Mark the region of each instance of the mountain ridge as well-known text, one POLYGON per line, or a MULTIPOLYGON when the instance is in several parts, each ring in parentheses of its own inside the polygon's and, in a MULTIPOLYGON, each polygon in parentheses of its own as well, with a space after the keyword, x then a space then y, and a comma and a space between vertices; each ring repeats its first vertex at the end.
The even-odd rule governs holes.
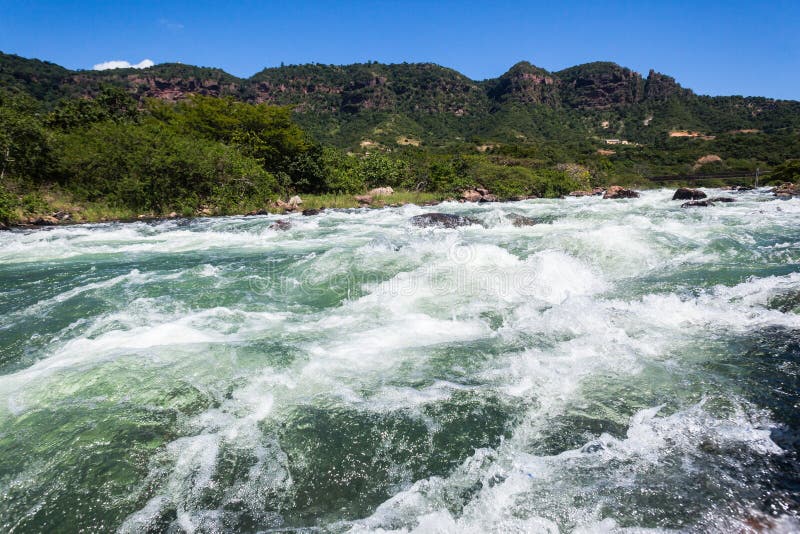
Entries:
POLYGON ((552 72, 522 60, 494 79, 474 80, 455 70, 433 63, 355 63, 347 65, 304 64, 265 68, 248 78, 239 78, 218 68, 190 66, 178 63, 162 63, 144 69, 72 70, 44 61, 0 53, 0 87, 15 86, 52 105, 64 97, 92 97, 106 84, 121 87, 138 99, 153 98, 175 102, 193 94, 230 97, 247 102, 291 106, 299 123, 319 139, 345 148, 377 143, 394 144, 400 137, 434 145, 461 139, 474 139, 478 142, 515 142, 536 139, 623 138, 636 143, 653 143, 675 131, 696 131, 707 137, 738 130, 774 131, 800 128, 800 102, 760 97, 696 95, 691 89, 684 88, 671 76, 650 70, 646 76, 611 61, 591 62, 552 72))

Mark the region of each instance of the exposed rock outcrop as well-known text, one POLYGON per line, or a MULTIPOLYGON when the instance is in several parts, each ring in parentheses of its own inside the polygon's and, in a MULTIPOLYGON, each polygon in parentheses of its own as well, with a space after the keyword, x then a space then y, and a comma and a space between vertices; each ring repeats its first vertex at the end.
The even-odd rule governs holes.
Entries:
POLYGON ((772 189, 773 194, 778 197, 789 198, 796 196, 800 196, 800 185, 788 182, 786 182, 772 189))
POLYGON ((367 194, 374 197, 377 196, 388 196, 393 195, 394 191, 392 187, 380 187, 372 189, 367 194))
POLYGON ((473 188, 462 192, 461 197, 464 200, 470 202, 494 202, 498 201, 498 198, 487 190, 483 188, 473 188))
POLYGON ((708 196, 702 191, 697 189, 685 188, 678 188, 673 195, 672 200, 697 200, 706 198, 708 196))
POLYGON ((605 192, 603 196, 604 199, 614 199, 637 198, 640 196, 639 193, 633 190, 627 189, 617 185, 613 185, 608 188, 605 192))

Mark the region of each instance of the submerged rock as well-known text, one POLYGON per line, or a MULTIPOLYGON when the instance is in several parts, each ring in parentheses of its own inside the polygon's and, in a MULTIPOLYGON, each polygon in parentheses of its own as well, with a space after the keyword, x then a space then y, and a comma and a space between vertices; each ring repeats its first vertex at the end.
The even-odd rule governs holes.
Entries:
POLYGON ((311 216, 320 214, 324 209, 325 208, 320 208, 318 209, 307 209, 302 211, 302 215, 305 216, 311 216))
POLYGON ((712 201, 706 200, 701 200, 697 201, 692 201, 686 202, 681 205, 681 208, 698 207, 709 207, 714 205, 712 201))
POLYGON ((615 185, 609 187, 605 192, 603 196, 604 199, 616 199, 633 198, 637 198, 640 196, 638 192, 630 189, 626 189, 620 186, 615 185))
POLYGON ((538 219, 531 217, 520 215, 514 214, 510 214, 505 217, 512 221, 513 226, 518 227, 523 227, 536 225, 541 223, 542 221, 538 219))
POLYGON ((283 231, 288 230, 292 227, 291 221, 284 219, 279 219, 271 224, 268 228, 278 231, 283 231))
POLYGON ((685 188, 678 188, 673 195, 672 200, 696 200, 703 199, 707 197, 706 193, 697 189, 685 188))
POLYGON ((735 199, 730 197, 714 197, 709 199, 709 202, 715 202, 730 203, 735 202, 735 199))
POLYGON ((478 224, 477 220, 471 218, 462 216, 442 213, 437 213, 433 212, 414 216, 410 219, 412 224, 419 227, 435 227, 454 228, 474 224, 478 224))
POLYGON ((768 301, 767 306, 768 308, 777 310, 783 313, 796 312, 800 311, 800 291, 795 290, 779 294, 773 297, 768 301))

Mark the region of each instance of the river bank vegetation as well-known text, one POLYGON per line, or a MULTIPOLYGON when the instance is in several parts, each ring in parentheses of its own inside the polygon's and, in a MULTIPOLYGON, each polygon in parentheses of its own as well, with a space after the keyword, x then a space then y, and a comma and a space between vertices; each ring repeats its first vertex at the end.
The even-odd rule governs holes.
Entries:
MULTIPOLYGON (((772 181, 796 181, 796 158, 800 156, 800 106, 795 102, 736 97, 698 97, 656 72, 646 78, 610 63, 589 64, 553 74, 521 62, 501 78, 474 83, 452 70, 430 65, 293 66, 267 70, 246 81, 222 76, 221 71, 163 64, 144 71, 100 73, 67 70, 52 64, 0 54, 0 224, 49 219, 84 221, 280 211, 278 200, 301 194, 306 208, 363 206, 355 197, 377 187, 392 187, 396 194, 373 205, 433 202, 459 196, 464 189, 485 188, 496 198, 551 197, 611 184, 644 188, 658 185, 648 178, 659 174, 737 175, 773 170, 772 181), (617 100, 605 102, 574 88, 593 83, 617 100)), ((721 186, 725 180, 703 182, 721 186)))

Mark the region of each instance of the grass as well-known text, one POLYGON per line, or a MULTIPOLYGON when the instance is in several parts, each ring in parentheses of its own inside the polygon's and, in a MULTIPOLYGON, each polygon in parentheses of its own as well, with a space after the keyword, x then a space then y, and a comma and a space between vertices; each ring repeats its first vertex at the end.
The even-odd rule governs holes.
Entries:
MULTIPOLYGON (((410 191, 396 191, 393 195, 382 197, 374 197, 371 207, 380 207, 397 204, 423 204, 431 202, 438 202, 444 200, 448 195, 437 193, 410 191)), ((300 206, 304 209, 337 208, 351 208, 364 206, 356 200, 354 195, 334 194, 323 194, 321 195, 302 195, 303 204, 300 206)))
MULTIPOLYGON (((70 214, 70 219, 64 223, 85 223, 160 218, 168 217, 170 212, 159 213, 155 212, 141 212, 100 202, 78 202, 69 194, 60 190, 47 189, 36 192, 36 206, 34 210, 19 206, 13 210, 11 224, 26 224, 29 219, 53 214, 57 212, 65 212, 70 214)), ((393 195, 374 198, 372 203, 367 206, 377 208, 391 205, 436 203, 443 200, 449 196, 438 193, 411 191, 396 191, 393 195)), ((323 208, 336 209, 356 208, 366 206, 355 200, 355 195, 341 194, 322 194, 320 195, 301 195, 303 202, 300 206, 301 209, 319 209, 323 208)), ((243 200, 240 209, 226 209, 224 215, 238 215, 259 209, 259 207, 243 200)), ((286 211, 274 204, 260 207, 274 213, 283 213, 286 211)), ((194 212, 184 213, 178 212, 177 216, 193 216, 194 212)), ((214 214, 222 213, 217 210, 213 210, 214 214)))

